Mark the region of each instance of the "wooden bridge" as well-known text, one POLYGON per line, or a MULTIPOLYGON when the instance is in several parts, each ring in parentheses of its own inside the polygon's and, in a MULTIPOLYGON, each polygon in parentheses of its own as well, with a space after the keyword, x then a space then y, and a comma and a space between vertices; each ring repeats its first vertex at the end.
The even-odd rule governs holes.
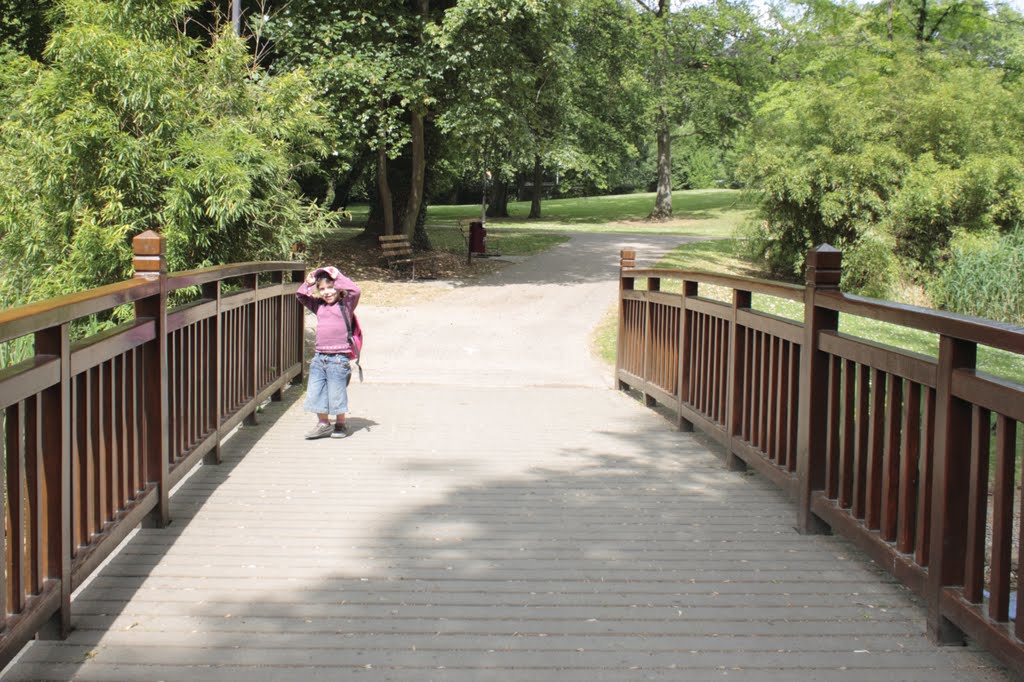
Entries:
MULTIPOLYGON (((303 272, 297 263, 243 264, 177 274, 163 273, 162 240, 148 233, 136 240, 136 280, 0 313, 0 343, 32 339, 30 359, 0 373, 7 489, 1 654, 10 680, 458 679, 779 679, 1006 680, 1024 671, 1012 599, 1019 542, 1012 528, 1021 386, 975 371, 977 344, 1024 353, 1019 329, 839 294, 839 254, 824 248, 811 254, 807 287, 634 267, 633 253, 624 252, 619 274, 621 318, 616 382, 644 396, 640 404, 595 382, 565 380, 579 371, 561 346, 543 361, 572 371, 512 379, 540 350, 496 334, 491 375, 470 367, 448 383, 410 364, 359 387, 352 439, 304 443, 296 382, 302 375, 302 315, 292 293, 303 272), (937 360, 877 346, 837 332, 839 314, 860 315, 933 331, 941 338, 937 360), (807 301, 804 323, 774 318, 751 307, 755 294, 807 301), (79 319, 128 305, 130 322, 77 339, 79 319), (701 284, 722 284, 734 292, 731 305, 702 297, 701 284), (687 429, 703 432, 728 458, 725 469, 687 429), (681 281, 682 295, 659 290, 670 278, 681 281), (967 634, 969 647, 936 647, 967 634)), ((434 347, 465 343, 479 310, 462 322, 444 310, 486 294, 459 292, 404 316, 366 311, 381 347, 408 327, 429 326, 434 347)), ((541 302, 565 293, 566 282, 523 278, 541 302)), ((587 300, 615 279, 615 271, 584 286, 587 300)))

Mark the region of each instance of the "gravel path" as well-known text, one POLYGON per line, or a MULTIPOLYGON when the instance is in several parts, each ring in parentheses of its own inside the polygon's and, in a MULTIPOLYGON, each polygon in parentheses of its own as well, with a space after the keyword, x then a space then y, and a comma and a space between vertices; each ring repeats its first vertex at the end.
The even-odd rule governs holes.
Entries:
POLYGON ((632 247, 650 264, 677 245, 694 239, 680 236, 601 234, 576 234, 571 240, 538 256, 508 266, 496 274, 422 303, 396 308, 359 307, 360 318, 367 338, 362 364, 373 383, 440 383, 473 386, 612 386, 611 369, 587 353, 594 328, 616 300, 619 250, 632 247))

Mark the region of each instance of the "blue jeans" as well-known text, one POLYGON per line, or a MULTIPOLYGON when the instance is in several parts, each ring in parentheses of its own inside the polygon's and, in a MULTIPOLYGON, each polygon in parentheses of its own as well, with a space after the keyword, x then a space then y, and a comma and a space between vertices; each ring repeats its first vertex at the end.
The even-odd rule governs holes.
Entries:
POLYGON ((310 364, 306 399, 303 407, 306 411, 318 414, 343 415, 348 412, 347 395, 347 386, 351 373, 349 356, 341 354, 324 354, 316 352, 310 364))

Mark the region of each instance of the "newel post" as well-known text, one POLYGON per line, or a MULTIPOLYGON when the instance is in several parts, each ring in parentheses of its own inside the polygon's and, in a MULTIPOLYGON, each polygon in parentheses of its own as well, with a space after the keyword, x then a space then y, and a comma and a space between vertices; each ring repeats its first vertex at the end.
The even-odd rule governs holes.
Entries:
POLYGON ((827 354, 819 350, 819 336, 822 331, 838 330, 838 311, 819 307, 818 293, 824 291, 838 291, 842 272, 842 253, 829 245, 823 244, 810 251, 807 256, 806 271, 804 334, 800 358, 797 452, 798 511, 797 530, 802 533, 823 533, 829 530, 826 524, 811 511, 812 492, 825 489, 826 467, 826 443, 828 412, 828 381, 829 363, 827 354))
POLYGON ((619 287, 618 306, 618 327, 616 353, 615 384, 620 391, 629 388, 619 378, 623 361, 624 347, 626 343, 625 334, 625 300, 623 296, 624 291, 634 290, 635 284, 635 278, 626 275, 626 271, 636 267, 636 254, 635 250, 622 249, 620 253, 619 287))
POLYGON ((927 633, 933 641, 945 644, 962 644, 963 635, 960 629, 943 616, 941 606, 943 589, 948 586, 963 586, 965 577, 965 552, 968 545, 968 483, 971 477, 971 463, 972 409, 970 404, 953 395, 954 376, 960 370, 973 370, 976 366, 977 344, 943 335, 940 339, 936 378, 935 424, 932 481, 930 546, 926 594, 928 605, 927 633))
MULTIPOLYGON (((60 382, 41 391, 36 416, 36 429, 25 437, 36 441, 43 456, 36 469, 42 489, 42 506, 46 511, 40 514, 40 525, 45 544, 42 553, 42 565, 37 568, 39 581, 55 579, 60 581, 60 608, 39 633, 40 639, 62 639, 67 637, 71 630, 72 555, 71 522, 72 504, 71 487, 71 431, 73 427, 71 413, 70 339, 69 324, 65 323, 35 333, 35 356, 52 356, 58 360, 60 382), (48 424, 55 424, 58 428, 38 428, 44 420, 48 424)), ((22 536, 18 533, 14 533, 14 539, 22 536)))
POLYGON ((159 502, 146 522, 148 526, 163 527, 170 523, 169 506, 168 461, 169 446, 167 328, 167 305, 165 241, 161 234, 148 230, 133 238, 133 264, 136 278, 158 281, 160 285, 157 294, 137 301, 135 305, 136 318, 152 320, 156 327, 154 339, 143 347, 142 409, 136 412, 144 421, 144 453, 142 459, 143 477, 147 484, 155 484, 159 502))

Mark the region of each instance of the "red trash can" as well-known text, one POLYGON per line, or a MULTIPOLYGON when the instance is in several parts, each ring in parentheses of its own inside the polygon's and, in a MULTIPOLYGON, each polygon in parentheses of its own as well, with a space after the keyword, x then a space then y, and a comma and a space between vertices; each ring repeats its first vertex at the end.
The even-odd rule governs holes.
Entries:
POLYGON ((483 225, 482 221, 470 221, 469 244, 469 252, 472 254, 484 254, 486 251, 486 230, 483 225))

